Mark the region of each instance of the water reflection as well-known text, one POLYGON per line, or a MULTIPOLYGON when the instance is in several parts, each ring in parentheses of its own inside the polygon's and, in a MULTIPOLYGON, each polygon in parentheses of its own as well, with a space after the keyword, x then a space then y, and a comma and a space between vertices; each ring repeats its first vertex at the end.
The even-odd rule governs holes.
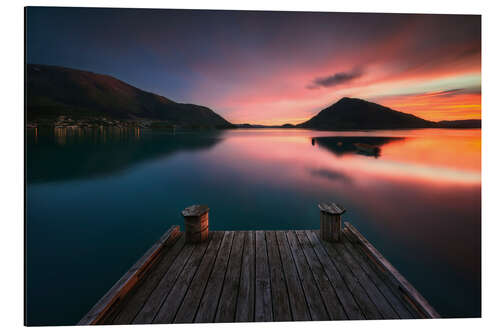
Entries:
POLYGON ((478 316, 481 309, 481 155, 481 132, 477 130, 428 130, 341 132, 322 132, 303 130, 256 130, 234 130, 212 133, 173 134, 168 132, 127 131, 80 133, 67 131, 63 145, 52 135, 39 134, 36 142, 28 138, 27 234, 28 238, 27 262, 31 273, 28 278, 28 306, 41 322, 51 323, 48 318, 61 318, 61 306, 47 307, 45 300, 50 297, 74 312, 63 319, 69 324, 76 322, 170 224, 183 224, 178 210, 197 201, 211 206, 211 230, 284 229, 317 229, 319 224, 317 202, 329 200, 339 201, 348 209, 344 219, 353 223, 437 309, 444 316, 478 316), (381 154, 376 158, 360 155, 355 144, 363 144, 380 147, 381 154), (79 179, 80 181, 49 183, 43 181, 79 179), (54 272, 60 279, 47 278, 46 272, 54 272), (131 168, 130 172, 117 172, 138 164, 142 167, 131 168), (92 176, 105 174, 110 176, 88 180, 92 176), (67 276, 71 269, 79 274, 67 276), (69 224, 66 216, 73 216, 69 224))
MULTIPOLYGON (((337 200, 349 208, 346 218, 358 226, 379 249, 447 316, 460 313, 478 314, 480 307, 480 257, 481 203, 480 132, 455 131, 429 132, 397 132, 395 137, 379 136, 374 131, 367 137, 356 135, 349 137, 330 135, 338 133, 282 132, 281 136, 263 131, 259 133, 227 134, 227 139, 208 156, 205 165, 212 170, 223 169, 223 175, 239 175, 226 181, 227 185, 238 181, 242 189, 255 183, 266 189, 266 198, 276 207, 286 207, 296 196, 296 209, 287 208, 290 213, 288 219, 279 215, 273 218, 286 220, 284 227, 298 228, 317 227, 313 208, 315 203, 326 200, 337 200), (367 158, 356 153, 355 142, 379 146, 383 152, 378 159, 367 158), (311 214, 309 227, 300 223, 306 214, 311 214), (278 189, 282 198, 271 198, 271 189, 278 189), (449 297, 456 301, 449 305, 449 297)), ((257 228, 272 228, 262 216, 268 205, 262 204, 250 222, 257 228)))
POLYGON ((126 129, 113 129, 99 128, 93 129, 71 128, 56 128, 51 132, 47 130, 39 135, 39 129, 28 130, 27 147, 27 179, 28 183, 48 182, 90 178, 106 175, 125 170, 136 164, 153 159, 161 158, 182 151, 191 151, 209 149, 221 141, 220 132, 200 133, 179 133, 146 131, 138 128, 126 129))
POLYGON ((355 153, 362 155, 371 156, 376 158, 380 157, 381 147, 391 142, 405 140, 405 137, 380 137, 366 136, 362 137, 358 136, 336 136, 334 137, 316 137, 311 139, 312 145, 318 144, 318 146, 328 150, 338 156, 355 153))
POLYGON ((345 174, 344 173, 324 168, 318 168, 314 169, 310 169, 309 171, 312 176, 316 176, 324 178, 331 181, 339 181, 345 183, 351 183, 352 179, 345 174))

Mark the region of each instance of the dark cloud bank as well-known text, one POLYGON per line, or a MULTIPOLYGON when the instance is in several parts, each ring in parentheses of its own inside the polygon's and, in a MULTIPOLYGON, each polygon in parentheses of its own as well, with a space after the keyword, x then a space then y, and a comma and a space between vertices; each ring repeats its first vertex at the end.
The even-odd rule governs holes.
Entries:
POLYGON ((310 89, 315 89, 323 87, 328 88, 326 87, 331 87, 339 85, 350 82, 359 78, 363 75, 363 71, 359 68, 355 68, 350 71, 346 72, 338 72, 332 75, 323 77, 319 77, 313 80, 311 84, 306 87, 310 89))

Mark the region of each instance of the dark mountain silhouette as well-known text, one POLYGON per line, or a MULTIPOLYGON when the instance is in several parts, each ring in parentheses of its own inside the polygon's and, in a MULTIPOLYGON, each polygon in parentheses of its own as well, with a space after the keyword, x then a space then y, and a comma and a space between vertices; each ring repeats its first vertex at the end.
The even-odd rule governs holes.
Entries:
POLYGON ((344 97, 334 104, 323 110, 306 122, 297 125, 297 127, 330 130, 384 129, 426 128, 431 128, 435 127, 444 128, 476 128, 481 126, 480 121, 474 120, 466 120, 435 122, 426 120, 407 113, 396 111, 381 105, 360 99, 344 97))
POLYGON ((62 115, 78 119, 85 119, 95 117, 105 117, 118 120, 143 119, 161 121, 171 125, 220 128, 229 128, 234 126, 207 107, 191 104, 177 103, 162 96, 147 92, 139 89, 113 77, 90 72, 55 66, 29 64, 26 70, 27 115, 28 121, 43 119, 53 119, 62 115))
POLYGON ((335 130, 362 129, 383 129, 406 128, 414 128, 433 127, 434 123, 417 117, 413 115, 396 111, 378 104, 369 102, 359 99, 344 97, 334 104, 320 112, 309 120, 296 126, 307 128, 335 130))
POLYGON ((384 106, 359 99, 344 97, 309 120, 296 126, 289 124, 277 126, 252 125, 248 124, 234 125, 229 122, 210 109, 200 105, 177 103, 162 96, 144 91, 110 76, 79 70, 55 66, 28 64, 26 70, 27 121, 47 120, 52 121, 60 116, 66 116, 78 120, 104 117, 110 119, 126 121, 133 120, 151 120, 156 122, 150 126, 170 127, 175 126, 197 128, 292 128, 296 127, 331 130, 421 128, 435 127, 444 128, 481 128, 481 120, 466 120, 431 122, 409 114, 393 110, 384 106))
POLYGON ((467 120, 461 120, 445 121, 441 121, 437 122, 437 127, 444 128, 481 128, 481 119, 469 119, 467 120))

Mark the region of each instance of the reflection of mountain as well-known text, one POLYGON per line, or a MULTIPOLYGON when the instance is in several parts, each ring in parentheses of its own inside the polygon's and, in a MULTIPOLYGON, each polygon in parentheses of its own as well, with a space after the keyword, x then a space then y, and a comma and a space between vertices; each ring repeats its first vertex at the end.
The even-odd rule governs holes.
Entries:
POLYGON ((178 152, 207 149, 212 147, 221 141, 218 132, 213 132, 201 134, 180 134, 174 135, 163 133, 148 133, 136 136, 132 133, 108 133, 87 134, 82 136, 73 135, 59 136, 39 135, 35 140, 28 136, 27 159, 27 183, 33 183, 70 180, 84 178, 90 178, 110 174, 124 170, 136 164, 152 159, 164 157, 178 152))
POLYGON ((357 153, 365 155, 378 157, 382 146, 390 142, 404 140, 404 137, 356 137, 352 136, 348 137, 341 137, 338 136, 334 137, 316 137, 311 140, 313 145, 317 144, 317 145, 326 149, 338 156, 351 153, 357 153), (373 147, 373 152, 370 152, 369 147, 373 147), (363 147, 367 147, 367 149, 360 149, 363 147))
POLYGON ((331 181, 338 182, 347 183, 347 184, 352 182, 351 178, 349 177, 344 173, 335 170, 323 168, 315 168, 317 169, 312 168, 314 169, 309 169, 310 174, 313 176, 323 178, 331 181))

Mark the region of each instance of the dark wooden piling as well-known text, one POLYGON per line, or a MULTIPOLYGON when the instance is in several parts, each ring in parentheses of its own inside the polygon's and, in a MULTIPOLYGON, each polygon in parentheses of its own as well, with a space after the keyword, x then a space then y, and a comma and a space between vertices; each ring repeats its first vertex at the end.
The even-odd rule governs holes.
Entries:
POLYGON ((339 242, 341 235, 342 222, 341 224, 341 215, 346 212, 343 207, 338 204, 334 203, 320 203, 318 206, 320 210, 320 229, 321 239, 327 241, 334 242, 339 242))
POLYGON ((184 218, 185 225, 186 241, 189 243, 197 243, 206 241, 208 239, 209 227, 209 208, 204 205, 193 205, 186 208, 181 212, 184 218))

